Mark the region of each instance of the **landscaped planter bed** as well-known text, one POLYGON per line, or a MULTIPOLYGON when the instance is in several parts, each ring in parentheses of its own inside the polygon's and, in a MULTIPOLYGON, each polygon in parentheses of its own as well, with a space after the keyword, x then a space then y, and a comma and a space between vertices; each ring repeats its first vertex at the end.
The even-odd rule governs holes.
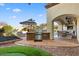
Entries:
POLYGON ((8 37, 3 36, 1 37, 0 38, 0 42, 12 40, 21 39, 19 37, 13 36, 6 36, 8 37))
POLYGON ((21 39, 15 36, 9 36, 5 37, 3 36, 1 37, 0 38, 0 45, 11 44, 13 44, 17 41, 21 40, 21 39))
POLYGON ((10 40, 8 41, 0 42, 0 45, 12 44, 13 44, 17 41, 15 40, 10 40))

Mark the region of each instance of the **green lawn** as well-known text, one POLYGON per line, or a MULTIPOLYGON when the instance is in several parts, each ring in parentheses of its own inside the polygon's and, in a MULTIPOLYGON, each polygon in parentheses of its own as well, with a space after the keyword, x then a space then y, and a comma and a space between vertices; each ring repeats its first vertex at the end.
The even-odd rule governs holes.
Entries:
POLYGON ((1 47, 0 50, 0 56, 49 56, 52 55, 47 52, 43 50, 36 48, 29 47, 25 46, 14 46, 10 47, 1 47))

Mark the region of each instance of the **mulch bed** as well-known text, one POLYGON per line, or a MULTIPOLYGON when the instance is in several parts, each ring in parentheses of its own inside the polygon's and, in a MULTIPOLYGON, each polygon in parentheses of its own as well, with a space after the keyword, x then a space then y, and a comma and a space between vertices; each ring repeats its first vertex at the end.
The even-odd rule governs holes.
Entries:
POLYGON ((20 39, 15 39, 17 40, 12 40, 0 42, 0 46, 11 45, 15 44, 16 41, 20 41, 20 39))

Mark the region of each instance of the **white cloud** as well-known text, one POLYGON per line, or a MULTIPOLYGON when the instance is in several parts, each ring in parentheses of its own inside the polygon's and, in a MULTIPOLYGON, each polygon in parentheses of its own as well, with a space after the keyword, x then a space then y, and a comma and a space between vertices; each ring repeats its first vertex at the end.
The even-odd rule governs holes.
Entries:
POLYGON ((45 15, 43 14, 39 14, 38 17, 43 17, 45 15))
POLYGON ((11 10, 16 13, 18 13, 22 11, 21 9, 18 8, 11 10))
POLYGON ((5 4, 4 3, 0 3, 0 6, 4 6, 5 4))
POLYGON ((15 16, 10 17, 13 19, 14 19, 18 18, 15 16))
POLYGON ((6 10, 10 10, 10 8, 6 8, 6 10))

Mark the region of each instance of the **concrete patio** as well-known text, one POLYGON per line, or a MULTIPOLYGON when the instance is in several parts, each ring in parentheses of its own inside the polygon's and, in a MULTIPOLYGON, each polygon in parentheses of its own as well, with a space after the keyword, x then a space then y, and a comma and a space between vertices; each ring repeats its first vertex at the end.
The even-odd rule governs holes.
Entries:
POLYGON ((44 40, 40 42, 36 42, 33 40, 22 40, 15 43, 16 44, 29 45, 36 45, 43 46, 47 46, 58 47, 56 46, 61 47, 74 47, 79 46, 79 44, 77 43, 71 42, 64 40, 44 40))

